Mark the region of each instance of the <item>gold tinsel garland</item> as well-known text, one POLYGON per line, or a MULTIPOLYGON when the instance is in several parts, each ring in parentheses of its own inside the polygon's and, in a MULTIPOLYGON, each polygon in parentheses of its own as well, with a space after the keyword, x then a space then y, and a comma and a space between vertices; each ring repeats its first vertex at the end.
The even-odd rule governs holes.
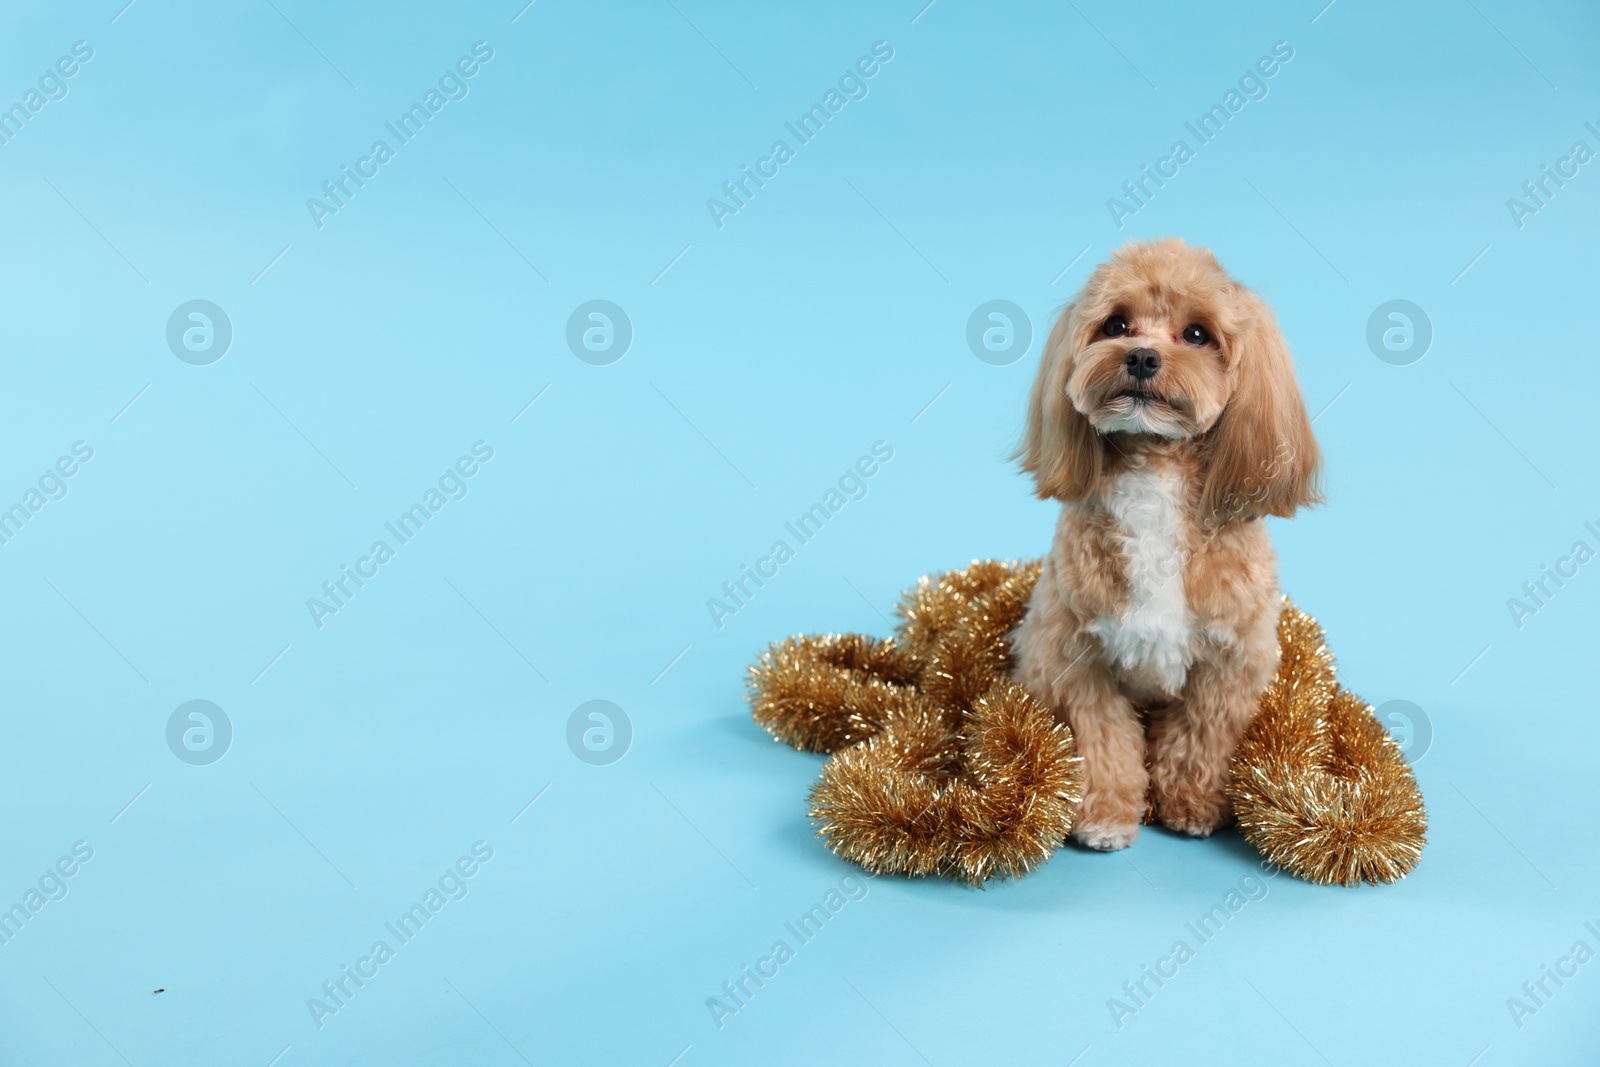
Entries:
MULTIPOLYGON (((875 873, 943 874, 980 884, 993 877, 1017 877, 1038 868, 1067 837, 1080 799, 1079 761, 1070 731, 1010 677, 1010 633, 1021 620, 1041 566, 984 561, 934 578, 924 578, 902 597, 896 637, 879 640, 856 634, 794 637, 772 645, 750 669, 749 696, 754 718, 776 738, 803 750, 832 754, 811 792, 809 813, 830 848, 875 873)), ((1303 878, 1326 884, 1394 881, 1417 864, 1426 828, 1422 797, 1397 745, 1366 704, 1338 686, 1320 626, 1285 599, 1279 626, 1281 665, 1235 755, 1229 792, 1241 834, 1270 861, 1303 878)))

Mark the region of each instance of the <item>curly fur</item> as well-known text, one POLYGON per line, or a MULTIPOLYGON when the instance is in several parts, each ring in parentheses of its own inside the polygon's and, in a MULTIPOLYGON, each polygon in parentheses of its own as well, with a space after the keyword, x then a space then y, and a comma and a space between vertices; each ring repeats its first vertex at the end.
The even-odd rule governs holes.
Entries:
POLYGON ((1018 456, 1041 496, 1063 502, 1053 544, 1014 644, 1016 679, 1073 731, 1083 762, 1083 802, 1073 834, 1090 848, 1115 849, 1132 843, 1150 804, 1162 825, 1204 837, 1229 820, 1228 764, 1278 663, 1276 562, 1263 520, 1317 502, 1320 458, 1284 340, 1267 305, 1226 273, 1209 251, 1168 239, 1127 245, 1098 268, 1055 324, 1041 359, 1018 456), (1132 366, 1153 351, 1159 364, 1152 376, 1139 378, 1132 366))

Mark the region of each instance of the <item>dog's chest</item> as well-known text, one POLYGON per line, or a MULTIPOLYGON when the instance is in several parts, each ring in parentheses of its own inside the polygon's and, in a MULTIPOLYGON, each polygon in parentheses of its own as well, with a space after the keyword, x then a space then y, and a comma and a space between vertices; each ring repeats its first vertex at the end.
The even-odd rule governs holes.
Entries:
POLYGON ((1185 560, 1182 509, 1183 478, 1176 472, 1140 469, 1119 474, 1105 504, 1118 529, 1118 540, 1125 562, 1129 597, 1120 614, 1095 618, 1090 628, 1103 644, 1109 660, 1124 673, 1132 688, 1170 697, 1180 693, 1193 659, 1194 617, 1185 598, 1183 574, 1185 560))

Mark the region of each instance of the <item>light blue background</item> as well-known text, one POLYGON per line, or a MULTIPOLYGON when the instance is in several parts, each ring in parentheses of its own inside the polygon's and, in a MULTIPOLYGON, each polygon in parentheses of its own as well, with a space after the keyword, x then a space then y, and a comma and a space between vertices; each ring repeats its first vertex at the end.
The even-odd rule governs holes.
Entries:
POLYGON ((0 907, 18 899, 78 840, 95 855, 0 953, 0 1061, 17 1064, 1016 1063, 1586 1063, 1596 1055, 1600 963, 1590 963, 1519 1029, 1506 1002, 1597 925, 1593 667, 1600 564, 1589 564, 1519 630, 1506 602, 1600 523, 1594 450, 1597 163, 1517 227, 1505 202, 1600 122, 1599 19, 1592 5, 1471 2, 1186 5, 899 3, 770 8, 681 0, 626 5, 198 3, 98 1, 3 16, 0 101, 16 100, 79 39, 95 56, 0 152, 4 222, 0 498, 9 506, 79 439, 95 456, 0 552, 6 686, 0 907), (1207 245, 1279 310, 1327 459, 1328 506, 1274 527, 1285 588, 1326 625, 1346 683, 1373 702, 1414 701, 1435 734, 1417 769, 1430 809, 1430 843, 1415 874, 1396 886, 1346 891, 1277 878, 1119 1031, 1106 1004, 1256 865, 1235 834, 1196 843, 1152 829, 1121 856, 1065 850, 1028 879, 986 890, 879 877, 719 1030, 704 1003, 851 870, 810 835, 802 805, 820 760, 773 743, 748 719, 743 668, 767 642, 800 630, 884 631, 897 593, 927 571, 1044 551, 1055 518, 1007 460, 1051 315, 1124 238, 1171 233, 1207 245), (305 603, 480 439, 495 457, 338 615, 315 627, 305 603), (895 57, 738 215, 715 227, 705 203, 881 39, 895 57), (304 204, 481 39, 495 58, 320 231, 304 204), (895 458, 720 631, 705 605, 879 439, 895 458), (1295 58, 1121 230, 1105 205, 1279 40, 1295 58), (480 839, 495 858, 320 1030, 305 1005, 480 839), (636 337, 620 363, 591 367, 565 346, 568 314, 596 297, 625 307, 636 337), (226 308, 236 337, 213 366, 180 363, 163 338, 173 308, 200 297, 226 308), (1436 333, 1425 359, 1393 367, 1366 347, 1367 316, 1396 297, 1422 305, 1436 333), (1026 308, 1035 337, 1024 359, 997 368, 966 348, 967 315, 991 298, 1026 308), (581 763, 564 740, 572 709, 601 697, 627 710, 632 749, 609 767, 581 763), (223 760, 191 767, 166 747, 167 717, 188 699, 216 701, 235 729, 223 760))

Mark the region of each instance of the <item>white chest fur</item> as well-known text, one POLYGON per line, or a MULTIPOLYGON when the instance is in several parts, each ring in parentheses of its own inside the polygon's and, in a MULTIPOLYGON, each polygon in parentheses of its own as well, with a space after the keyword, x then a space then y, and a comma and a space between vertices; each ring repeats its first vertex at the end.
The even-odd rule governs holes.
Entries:
POLYGON ((1119 473, 1105 504, 1121 532, 1130 597, 1120 617, 1098 617, 1090 626, 1114 664, 1173 697, 1180 692, 1193 659, 1194 620, 1184 594, 1181 503, 1182 481, 1180 475, 1143 469, 1119 473))

